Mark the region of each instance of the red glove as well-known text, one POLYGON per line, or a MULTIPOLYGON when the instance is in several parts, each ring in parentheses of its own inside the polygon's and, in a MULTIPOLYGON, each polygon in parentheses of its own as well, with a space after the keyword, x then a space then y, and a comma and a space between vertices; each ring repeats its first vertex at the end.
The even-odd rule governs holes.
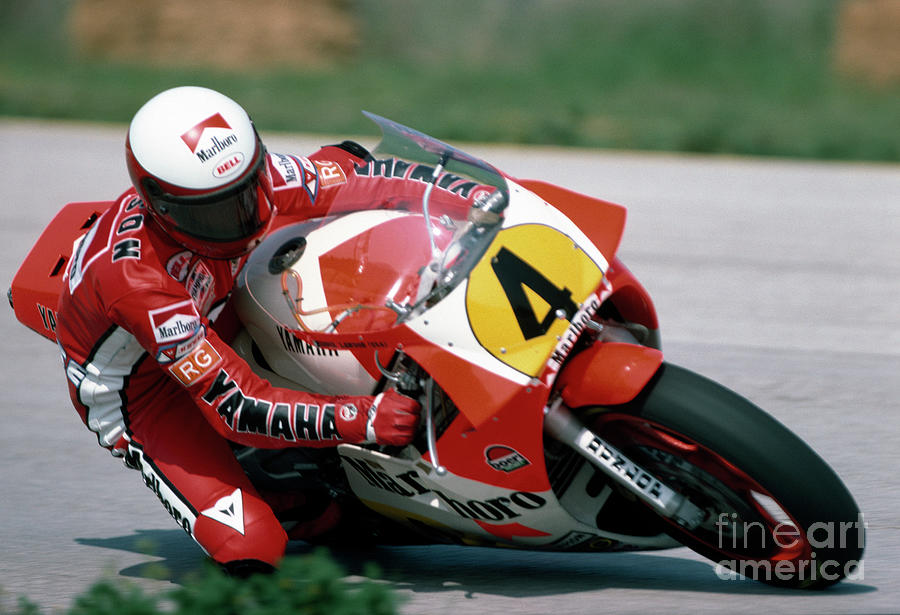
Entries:
POLYGON ((410 443, 414 436, 419 420, 420 406, 418 402, 393 390, 389 390, 374 397, 363 397, 347 398, 337 407, 336 420, 338 431, 345 442, 401 446, 410 443))

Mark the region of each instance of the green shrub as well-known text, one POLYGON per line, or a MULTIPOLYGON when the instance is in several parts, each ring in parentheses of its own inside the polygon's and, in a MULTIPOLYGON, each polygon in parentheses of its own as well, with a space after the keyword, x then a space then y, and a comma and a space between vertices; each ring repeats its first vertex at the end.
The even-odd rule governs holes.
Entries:
MULTIPOLYGON (((213 565, 207 565, 197 577, 175 590, 159 595, 150 595, 135 585, 119 579, 107 579, 97 582, 75 600, 67 615, 154 615, 164 613, 178 615, 386 615, 396 613, 394 596, 389 585, 375 581, 381 574, 373 564, 365 569, 365 578, 359 581, 347 581, 345 572, 322 548, 309 555, 287 557, 273 575, 257 575, 245 580, 228 577, 213 565)), ((38 605, 23 597, 19 601, 18 609, 10 615, 39 615, 41 611, 38 605)))

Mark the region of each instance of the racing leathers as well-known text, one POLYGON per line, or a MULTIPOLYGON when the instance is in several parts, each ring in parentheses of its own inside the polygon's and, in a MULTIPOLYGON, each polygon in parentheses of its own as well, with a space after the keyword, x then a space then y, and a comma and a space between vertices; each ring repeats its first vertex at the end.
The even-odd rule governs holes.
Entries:
MULTIPOLYGON (((323 396, 275 387, 257 375, 220 335, 214 323, 225 306, 245 258, 218 261, 191 252, 161 231, 133 188, 125 192, 93 226, 77 247, 69 264, 58 309, 57 338, 61 348, 72 400, 86 426, 97 435, 99 443, 142 473, 144 481, 178 523, 218 563, 254 561, 275 565, 283 554, 287 536, 271 508, 251 484, 235 458, 228 441, 258 448, 335 445, 341 442, 405 443, 410 440, 417 421, 417 403, 391 391, 375 398, 368 396, 323 396)), ((309 157, 267 154, 277 215, 306 219, 329 213, 382 206, 415 208, 420 201, 432 168, 393 160, 376 160, 355 143, 325 147, 309 157)), ((482 188, 447 173, 438 180, 433 200, 449 210, 466 211, 482 188)))

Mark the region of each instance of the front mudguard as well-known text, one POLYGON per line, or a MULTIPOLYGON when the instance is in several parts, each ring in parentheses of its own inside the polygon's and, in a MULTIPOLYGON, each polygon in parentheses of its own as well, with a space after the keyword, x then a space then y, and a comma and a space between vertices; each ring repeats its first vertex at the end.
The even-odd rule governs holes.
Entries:
POLYGON ((632 273, 619 258, 615 257, 611 262, 605 276, 607 281, 614 290, 604 305, 604 310, 613 309, 605 315, 617 321, 629 323, 637 323, 647 328, 647 335, 640 340, 641 344, 659 349, 661 345, 658 320, 654 305, 648 292, 632 273))
POLYGON ((604 406, 625 404, 633 400, 649 382, 663 362, 663 353, 657 349, 628 343, 598 342, 569 359, 557 379, 557 389, 567 407, 574 408, 590 405, 604 406))

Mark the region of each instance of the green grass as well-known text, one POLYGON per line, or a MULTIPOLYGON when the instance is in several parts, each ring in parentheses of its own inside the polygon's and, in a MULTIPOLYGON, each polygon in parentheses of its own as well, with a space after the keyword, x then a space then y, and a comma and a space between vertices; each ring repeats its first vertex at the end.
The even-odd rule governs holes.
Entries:
MULTIPOLYGON (((453 3, 359 0, 353 5, 365 26, 358 56, 335 69, 314 71, 270 70, 251 74, 156 68, 80 58, 70 50, 59 20, 33 19, 23 35, 14 29, 28 9, 10 10, 0 32, 0 114, 125 122, 145 100, 161 89, 182 84, 202 84, 225 91, 244 105, 262 129, 345 134, 375 134, 359 110, 366 109, 399 120, 447 140, 492 141, 593 147, 900 161, 900 87, 878 89, 835 75, 831 60, 837 2, 831 0, 657 0, 653 2, 618 0, 493 1, 459 0, 453 3)), ((41 0, 35 4, 65 10, 66 0, 41 0)))

